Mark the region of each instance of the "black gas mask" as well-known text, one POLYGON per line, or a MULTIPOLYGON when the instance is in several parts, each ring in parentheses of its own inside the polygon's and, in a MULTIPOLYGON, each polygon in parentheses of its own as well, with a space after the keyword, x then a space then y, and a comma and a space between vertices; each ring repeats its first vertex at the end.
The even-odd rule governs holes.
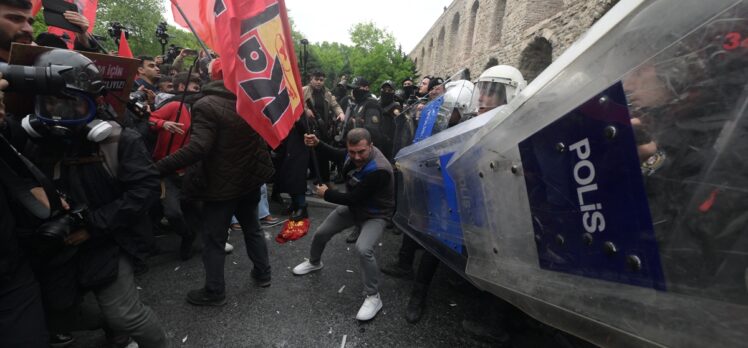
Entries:
POLYGON ((69 50, 56 49, 41 54, 36 60, 34 66, 42 67, 61 65, 71 67, 59 73, 65 82, 65 87, 58 91, 53 95, 38 95, 35 100, 35 114, 26 116, 22 121, 22 127, 33 138, 44 138, 48 137, 68 139, 84 135, 89 141, 100 142, 110 135, 113 127, 108 123, 100 119, 96 119, 97 111, 96 98, 103 93, 104 85, 99 72, 94 63, 83 55, 69 50))

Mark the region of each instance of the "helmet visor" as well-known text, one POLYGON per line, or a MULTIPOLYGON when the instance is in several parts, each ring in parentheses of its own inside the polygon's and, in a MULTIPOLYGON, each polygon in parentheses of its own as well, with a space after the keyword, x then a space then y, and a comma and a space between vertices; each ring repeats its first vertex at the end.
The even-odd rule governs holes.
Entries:
POLYGON ((69 96, 59 96, 45 95, 37 96, 36 110, 36 114, 39 119, 46 123, 59 125, 72 126, 86 124, 92 120, 96 113, 96 105, 94 101, 84 93, 72 91, 68 91, 69 96))
POLYGON ((474 98, 473 105, 477 105, 479 115, 490 110, 507 103, 506 86, 505 84, 497 82, 485 81, 479 81, 476 85, 476 91, 474 94, 474 98))

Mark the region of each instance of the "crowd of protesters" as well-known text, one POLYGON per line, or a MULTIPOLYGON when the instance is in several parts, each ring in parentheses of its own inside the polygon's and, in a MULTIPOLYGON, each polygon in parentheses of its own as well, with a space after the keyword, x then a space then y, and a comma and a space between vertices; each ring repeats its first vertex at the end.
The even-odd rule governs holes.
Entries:
MULTIPOLYGON (((392 227, 396 188, 394 155, 412 142, 422 107, 450 90, 443 78, 426 76, 417 87, 412 79, 372 86, 365 76, 354 77, 350 83, 344 75, 331 91, 325 87, 325 73, 312 71, 303 90, 304 112, 281 145, 273 150, 236 111, 237 97, 224 86, 221 59, 208 52, 183 49, 176 58, 141 56, 126 115, 115 115, 102 104, 103 84, 95 64, 83 55, 67 49, 64 40, 45 33, 36 39, 36 44, 57 48, 37 56, 34 66, 65 65, 73 69, 60 96, 35 95, 36 116, 6 115, 0 103, 1 192, 0 209, 2 213, 0 280, 0 346, 37 347, 64 346, 72 341, 71 331, 103 329, 110 343, 122 346, 134 340, 142 347, 166 347, 169 342, 156 314, 140 301, 133 278, 148 270, 147 257, 160 253, 153 237, 170 231, 182 237, 177 253, 182 261, 193 257, 195 240, 201 239, 205 284, 186 293, 186 300, 193 305, 221 306, 227 302, 224 269, 225 254, 234 249, 228 240, 230 232, 241 232, 252 264, 251 277, 260 288, 271 286, 271 267, 263 228, 309 218, 307 196, 313 195, 339 206, 313 231, 310 258, 291 270, 297 276, 323 269, 322 254, 328 241, 346 228, 354 227, 346 241, 354 243, 359 254, 365 300, 355 318, 364 321, 374 318, 384 305, 379 293, 380 271, 374 256, 374 247, 385 230, 392 227), (287 205, 277 218, 270 214, 268 198, 287 205), (41 234, 49 245, 39 249, 41 234), (95 304, 83 299, 93 292, 95 304)), ((27 0, 0 0, 0 61, 8 62, 11 42, 32 44, 30 4, 27 0)), ((400 261, 382 270, 396 276, 410 275, 415 242, 404 234, 400 261)), ((407 320, 417 322, 422 310, 427 282, 417 283, 407 320)), ((96 42, 84 33, 76 38, 76 50, 97 50, 96 42)), ((483 111, 508 102, 503 91, 499 98, 481 97, 483 111)), ((450 127, 472 116, 462 108, 450 118, 450 127)), ((87 29, 85 17, 71 15, 70 21, 87 29)), ((419 279, 431 279, 436 261, 425 261, 433 265, 419 279)))

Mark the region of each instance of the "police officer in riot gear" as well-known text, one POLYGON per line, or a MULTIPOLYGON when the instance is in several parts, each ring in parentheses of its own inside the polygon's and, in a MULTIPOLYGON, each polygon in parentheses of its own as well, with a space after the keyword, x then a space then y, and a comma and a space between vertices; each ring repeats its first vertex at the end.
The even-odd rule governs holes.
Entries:
POLYGON ((380 85, 380 98, 379 103, 382 110, 382 118, 380 126, 380 129, 382 137, 381 142, 378 146, 381 148, 384 155, 390 162, 394 163, 394 153, 392 153, 393 146, 392 141, 394 137, 395 127, 395 118, 400 115, 402 109, 402 105, 396 98, 394 87, 394 82, 387 80, 380 85))
POLYGON ((378 101, 371 96, 370 89, 370 83, 364 78, 360 76, 355 78, 352 83, 352 96, 354 104, 348 124, 349 128, 356 128, 360 127, 365 128, 369 131, 372 136, 372 141, 376 144, 381 144, 385 142, 384 134, 381 129, 382 121, 382 109, 378 101))
POLYGON ((480 75, 476 82, 475 87, 479 93, 473 94, 476 100, 473 104, 478 105, 478 115, 510 102, 514 99, 527 84, 519 70, 511 66, 505 65, 498 65, 489 68, 480 75))
POLYGON ((166 334, 152 310, 140 302, 134 281, 133 262, 145 258, 139 251, 136 230, 148 228, 147 211, 159 198, 159 178, 141 139, 133 130, 123 129, 116 123, 102 119, 100 100, 104 87, 99 70, 91 60, 73 51, 55 49, 39 55, 35 62, 35 66, 64 65, 72 68, 61 73, 67 85, 58 95, 36 96, 35 113, 21 120, 22 127, 32 140, 28 147, 29 157, 54 184, 78 213, 79 221, 65 233, 64 242, 69 258, 51 269, 42 267, 38 271, 52 331, 75 331, 77 324, 101 317, 114 332, 129 334, 142 347, 167 347, 166 334), (97 300, 99 309, 94 313, 77 308, 77 296, 92 290, 97 300))

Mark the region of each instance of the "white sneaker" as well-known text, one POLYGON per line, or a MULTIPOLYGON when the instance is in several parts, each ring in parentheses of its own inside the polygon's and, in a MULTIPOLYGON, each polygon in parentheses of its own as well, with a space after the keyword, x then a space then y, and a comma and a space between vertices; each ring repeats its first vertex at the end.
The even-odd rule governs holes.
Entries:
POLYGON ((226 254, 230 254, 234 249, 234 248, 231 244, 227 243, 225 245, 225 250, 226 254))
POLYGON ((357 314, 356 319, 360 321, 367 321, 373 319, 376 315, 383 305, 381 300, 379 294, 371 295, 366 298, 363 304, 357 314))
POLYGON ((313 271, 317 271, 323 268, 323 263, 321 262, 317 265, 315 265, 311 263, 307 260, 308 261, 305 261, 293 268, 292 272, 296 275, 304 275, 309 273, 313 271))

